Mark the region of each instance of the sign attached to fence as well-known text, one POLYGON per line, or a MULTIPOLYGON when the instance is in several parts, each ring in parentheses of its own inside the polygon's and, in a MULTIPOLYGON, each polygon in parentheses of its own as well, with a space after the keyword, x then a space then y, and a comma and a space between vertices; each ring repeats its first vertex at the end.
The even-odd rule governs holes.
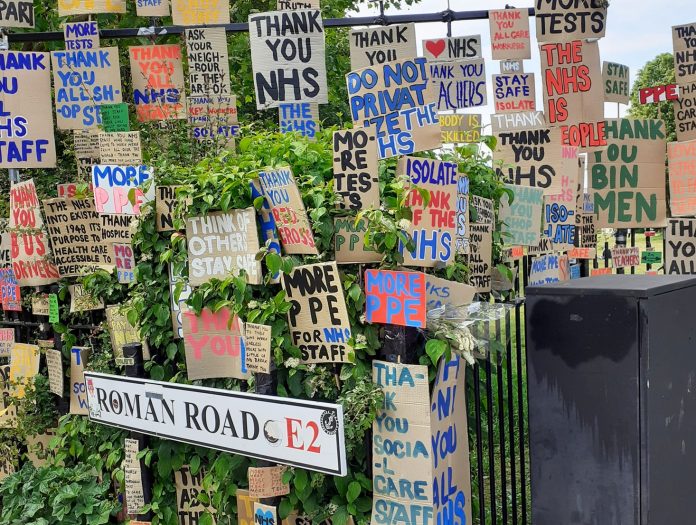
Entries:
POLYGON ((138 46, 129 48, 134 101, 139 122, 158 120, 186 119, 185 83, 183 74, 181 49, 177 44, 166 45, 138 46))
POLYGON ((62 17, 74 15, 108 13, 126 13, 126 0, 58 0, 58 15, 62 17))
POLYGON ((399 24, 383 27, 350 30, 350 47, 351 69, 355 70, 414 57, 418 55, 416 40, 415 24, 399 24))
POLYGON ((490 30, 492 50, 492 56, 493 60, 527 59, 531 58, 531 51, 529 17, 527 9, 503 9, 489 11, 490 30))
POLYGON ((576 40, 604 37, 606 30, 607 4, 603 2, 578 2, 560 2, 545 0, 535 0, 536 34, 538 42, 566 42, 576 40))
POLYGON ((342 405, 259 395, 89 372, 85 372, 90 420, 95 422, 195 445, 345 477, 347 469, 342 405))

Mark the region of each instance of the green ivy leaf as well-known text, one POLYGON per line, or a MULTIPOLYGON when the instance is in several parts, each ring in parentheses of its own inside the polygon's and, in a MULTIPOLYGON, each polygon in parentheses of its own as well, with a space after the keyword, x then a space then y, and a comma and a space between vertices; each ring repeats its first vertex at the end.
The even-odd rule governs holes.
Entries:
POLYGON ((347 501, 350 503, 354 502, 359 496, 362 489, 360 483, 356 481, 352 481, 348 486, 346 497, 347 501))

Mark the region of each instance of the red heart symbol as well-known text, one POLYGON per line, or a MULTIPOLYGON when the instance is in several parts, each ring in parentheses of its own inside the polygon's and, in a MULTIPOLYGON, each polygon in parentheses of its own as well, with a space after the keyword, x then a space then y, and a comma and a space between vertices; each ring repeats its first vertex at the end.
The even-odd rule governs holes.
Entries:
POLYGON ((446 48, 446 44, 445 40, 429 40, 431 41, 426 41, 425 46, 428 52, 436 58, 438 58, 446 48))

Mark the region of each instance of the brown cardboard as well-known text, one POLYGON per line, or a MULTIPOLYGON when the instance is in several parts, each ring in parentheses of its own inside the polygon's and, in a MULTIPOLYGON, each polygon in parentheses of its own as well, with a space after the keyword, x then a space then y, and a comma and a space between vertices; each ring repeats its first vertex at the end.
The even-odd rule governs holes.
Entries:
POLYGON ((87 415, 88 411, 85 382, 83 373, 85 364, 91 353, 91 349, 85 348, 74 347, 71 349, 70 380, 69 386, 70 396, 70 414, 83 415, 87 415))
POLYGON ((122 284, 132 283, 136 281, 135 272, 136 262, 132 245, 127 243, 112 243, 108 245, 110 255, 116 269, 118 282, 122 284))
POLYGON ((696 139, 685 142, 671 142, 667 144, 668 162, 669 168, 668 172, 670 193, 670 209, 672 217, 696 216, 696 139))
POLYGON ((62 364, 62 353, 58 350, 50 349, 46 349, 45 353, 48 373, 50 391, 62 398, 64 390, 64 374, 62 364))
POLYGON ((198 494, 206 492, 203 489, 202 484, 205 473, 201 468, 196 475, 191 474, 190 466, 186 465, 174 473, 177 498, 177 513, 180 525, 190 525, 192 519, 199 519, 202 514, 207 511, 213 514, 212 525, 216 523, 215 517, 216 511, 212 506, 207 506, 198 500, 198 494))
POLYGON ((602 68, 602 78, 604 89, 604 98, 605 102, 612 102, 624 104, 629 104, 630 98, 630 71, 628 66, 611 62, 604 61, 602 68))
POLYGON ((124 472, 125 498, 128 514, 138 514, 138 512, 145 504, 140 461, 137 457, 140 450, 138 440, 125 438, 123 468, 124 472))
MULTIPOLYGON (((227 46, 226 32, 224 27, 209 27, 205 28, 186 29, 185 33, 189 71, 189 93, 193 96, 207 95, 224 96, 231 96, 229 62, 227 46)), ((190 0, 174 0, 174 5, 189 3, 194 3, 190 0)), ((215 16, 216 13, 208 11, 216 6, 207 6, 206 16, 215 16)), ((212 0, 219 5, 227 4, 230 0, 212 0)), ((227 24, 229 21, 229 7, 227 13, 227 24)))
POLYGON ((495 224, 495 218, 494 205, 492 200, 481 197, 477 195, 471 194, 470 197, 470 206, 473 213, 471 215, 472 221, 477 223, 486 224, 495 224))
POLYGON ((235 137, 239 135, 237 100, 235 95, 223 96, 206 96, 191 97, 187 98, 188 110, 188 120, 193 137, 218 149, 224 148, 235 151, 235 137))
POLYGON ((482 59, 481 40, 481 35, 470 35, 445 38, 431 39, 422 40, 423 55, 429 62, 442 61, 469 60, 482 59))
POLYGON ((607 5, 600 2, 573 2, 569 3, 553 2, 545 0, 535 0, 536 34, 538 42, 566 42, 574 40, 600 38, 605 37, 607 18, 607 5), (577 22, 582 19, 586 20, 585 25, 577 22))
POLYGON ((359 264, 380 262, 382 259, 382 254, 368 249, 365 244, 365 236, 367 228, 367 223, 366 219, 362 219, 356 222, 356 218, 349 216, 347 217, 335 217, 334 221, 335 237, 334 235, 335 255, 335 259, 338 264, 359 264))
POLYGON ((121 242, 130 243, 134 233, 131 227, 131 223, 134 219, 134 215, 100 214, 102 241, 105 243, 121 242))
POLYGON ((287 467, 283 466, 275 466, 271 467, 260 467, 262 468, 249 467, 248 471, 249 489, 249 493, 250 497, 262 499, 263 498, 270 498, 287 495, 290 491, 289 484, 283 483, 282 478, 287 467))
POLYGON ((534 73, 515 73, 509 74, 493 75, 494 108, 496 113, 513 113, 536 110, 536 101, 535 78, 534 73))
POLYGON ((26 386, 29 384, 33 377, 39 373, 39 359, 40 355, 39 346, 21 343, 15 343, 11 351, 9 379, 14 384, 10 387, 13 396, 20 399, 24 398, 26 386))
POLYGON ((156 120, 185 119, 187 114, 186 110, 185 87, 182 64, 181 47, 175 43, 166 45, 138 46, 129 48, 130 61, 133 89, 135 93, 136 111, 139 121, 144 122, 156 120), (168 94, 165 102, 160 100, 154 101, 148 96, 152 90, 156 91, 166 89, 168 94), (138 98, 139 94, 143 97, 138 98))
POLYGON ((10 357, 11 353, 11 350, 14 345, 15 339, 15 328, 0 328, 0 357, 10 357))
POLYGON ((343 201, 339 204, 339 208, 358 211, 370 208, 380 208, 379 167, 375 132, 374 128, 359 129, 335 131, 333 135, 333 156, 334 188, 337 194, 343 196, 343 201))
POLYGON ((188 26, 193 25, 230 24, 230 4, 229 0, 211 0, 207 1, 193 0, 171 0, 171 5, 172 17, 174 25, 188 26))
POLYGON ((567 255, 549 254, 536 257, 532 260, 528 282, 530 286, 536 286, 545 284, 565 281, 569 280, 569 264, 567 255))
POLYGON ((258 498, 253 498, 249 496, 249 490, 237 489, 236 493, 237 503, 237 515, 238 525, 254 525, 254 503, 258 503, 258 498))
POLYGON ((696 261, 693 256, 696 250, 696 219, 685 219, 669 219, 665 234, 665 274, 670 275, 691 275, 696 274, 696 261))
POLYGON ((492 259, 492 224, 472 223, 470 226, 470 252, 468 256, 468 262, 471 272, 469 278, 470 284, 474 286, 477 292, 483 293, 491 291, 492 259))
POLYGON ((176 189, 182 186, 157 186, 155 190, 155 207, 157 231, 161 232, 174 231, 174 210, 177 201, 176 196, 176 189))
POLYGON ((489 10, 490 31, 493 60, 524 59, 531 59, 531 53, 529 14, 527 9, 501 9, 499 10, 489 10))
POLYGON ((505 114, 491 114, 491 129, 494 134, 498 134, 504 132, 509 132, 532 129, 541 129, 547 127, 546 118, 543 112, 538 111, 524 112, 505 114))
POLYGON ((31 310, 33 315, 46 316, 46 318, 49 314, 49 303, 47 295, 41 295, 32 297, 31 304, 31 310))
POLYGON ((616 246, 611 250, 612 266, 614 268, 626 268, 638 266, 641 264, 641 260, 640 247, 622 247, 616 246))
POLYGON ((428 63, 431 84, 434 92, 438 111, 444 111, 479 107, 487 105, 486 71, 484 58, 449 61, 433 61, 428 63))
POLYGON ((427 274, 425 275, 426 287, 427 311, 442 307, 457 307, 469 304, 472 302, 477 291, 474 287, 464 283, 459 283, 427 274))
POLYGON ((143 346, 143 353, 146 360, 150 359, 149 347, 146 341, 141 340, 139 329, 131 325, 125 315, 121 313, 119 305, 106 306, 106 320, 108 329, 111 339, 114 356, 117 358, 123 358, 123 346, 127 344, 140 342, 143 346))
POLYGON ((541 226, 543 202, 543 189, 524 187, 505 184, 505 188, 514 192, 515 197, 510 205, 507 193, 503 195, 500 205, 499 219, 502 223, 502 239, 504 244, 511 245, 534 246, 539 242, 541 226))
POLYGON ((672 27, 673 46, 675 66, 675 75, 678 84, 683 85, 689 83, 696 82, 696 56, 694 52, 695 47, 693 41, 696 36, 696 22, 672 27))
POLYGON ((69 290, 71 298, 70 307, 70 312, 73 313, 104 309, 104 303, 102 299, 98 298, 93 298, 90 294, 85 291, 84 287, 81 284, 69 285, 69 290))
POLYGON ((678 141, 683 142, 692 140, 696 140, 696 108, 696 80, 691 82, 685 82, 679 86, 680 97, 673 102, 675 121, 678 141))
POLYGON ((98 49, 100 46, 98 21, 94 21, 68 22, 62 24, 66 50, 89 50, 98 49))
POLYGON ((246 366, 249 371, 255 373, 270 373, 271 361, 271 338, 272 330, 271 326, 251 323, 245 323, 244 339, 246 348, 246 366))
MULTIPOLYGON (((544 215, 542 227, 546 237, 550 239, 554 250, 566 251, 574 246, 574 233, 576 208, 579 174, 578 169, 574 170, 570 167, 561 174, 561 190, 558 195, 544 195, 544 215)), ((584 169, 581 176, 584 180, 584 169)))
POLYGON ((0 428, 16 428, 17 424, 16 416, 17 414, 16 405, 9 402, 9 397, 13 394, 10 382, 10 375, 11 365, 0 365, 0 428))
POLYGON ((140 2, 136 2, 136 13, 138 17, 167 17, 170 13, 170 0, 155 0, 145 5, 140 5, 140 2))
POLYGON ((351 65, 351 70, 356 70, 389 62, 393 62, 418 56, 417 47, 415 24, 396 24, 383 27, 379 27, 359 29, 351 29, 349 37, 351 65))
POLYGON ((20 0, 7 0, 0 16, 0 27, 33 28, 35 23, 34 7, 33 2, 28 2, 20 0))
POLYGON ((126 13, 126 0, 58 0, 58 15, 62 17, 74 15, 106 13, 126 13))
POLYGON ((50 443, 56 435, 56 429, 47 429, 45 433, 27 436, 26 440, 27 448, 27 459, 37 468, 47 465, 49 459, 55 457, 55 450, 50 449, 50 443))
POLYGON ((129 132, 122 132, 102 133, 98 134, 100 163, 105 164, 138 165, 142 164, 142 155, 140 135, 140 131, 131 131, 129 132))
POLYGON ((476 142, 481 138, 482 114, 465 114, 455 113, 453 114, 440 114, 439 117, 441 128, 441 139, 443 144, 450 144, 471 143, 476 142))
POLYGON ((317 103, 303 102, 301 103, 286 103, 280 104, 278 108, 279 128, 282 133, 287 133, 296 132, 312 141, 315 140, 320 127, 319 106, 317 103))

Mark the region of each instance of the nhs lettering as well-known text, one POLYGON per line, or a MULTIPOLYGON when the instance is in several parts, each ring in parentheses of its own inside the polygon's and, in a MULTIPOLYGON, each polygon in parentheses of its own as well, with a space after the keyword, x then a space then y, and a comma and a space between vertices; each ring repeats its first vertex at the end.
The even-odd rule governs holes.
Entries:
POLYGON ((457 231, 456 224, 458 193, 458 184, 457 165, 453 163, 413 157, 403 157, 398 163, 397 174, 406 176, 412 185, 427 190, 431 199, 426 207, 420 193, 414 187, 408 196, 407 205, 413 209, 413 224, 408 230, 415 243, 413 252, 406 252, 403 245, 404 264, 414 266, 432 267, 440 263, 447 263, 454 257, 457 231))
POLYGON ((92 182, 94 190, 95 205, 98 213, 103 214, 140 215, 140 206, 155 199, 155 186, 151 182, 146 192, 143 188, 144 183, 153 177, 152 169, 144 166, 95 165, 92 169, 92 182), (130 190, 134 190, 134 199, 131 203, 129 196, 130 190))

